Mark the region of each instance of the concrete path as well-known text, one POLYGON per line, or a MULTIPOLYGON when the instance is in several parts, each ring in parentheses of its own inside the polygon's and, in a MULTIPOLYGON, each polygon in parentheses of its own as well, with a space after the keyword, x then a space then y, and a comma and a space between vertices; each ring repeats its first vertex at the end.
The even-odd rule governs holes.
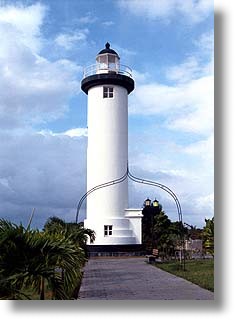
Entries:
POLYGON ((181 278, 175 276, 153 266, 145 262, 145 258, 124 258, 105 259, 102 258, 98 259, 90 259, 85 267, 82 283, 79 293, 79 300, 213 300, 214 296, 212 292, 203 289, 196 285, 181 278))

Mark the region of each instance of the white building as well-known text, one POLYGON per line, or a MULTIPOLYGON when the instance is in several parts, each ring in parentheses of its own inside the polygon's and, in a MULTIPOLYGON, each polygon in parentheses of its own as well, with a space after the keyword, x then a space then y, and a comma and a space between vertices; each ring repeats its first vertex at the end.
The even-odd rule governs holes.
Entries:
POLYGON ((141 220, 142 216, 141 209, 128 209, 128 179, 127 175, 128 159, 128 96, 134 89, 134 81, 131 73, 131 69, 126 66, 120 64, 120 58, 116 52, 110 48, 110 44, 107 42, 104 49, 98 53, 95 64, 86 68, 84 72, 84 77, 81 84, 81 88, 88 96, 88 137, 87 160, 87 191, 94 190, 87 196, 87 216, 83 226, 94 230, 96 234, 96 239, 93 245, 132 245, 141 244, 142 240, 141 233, 141 220))

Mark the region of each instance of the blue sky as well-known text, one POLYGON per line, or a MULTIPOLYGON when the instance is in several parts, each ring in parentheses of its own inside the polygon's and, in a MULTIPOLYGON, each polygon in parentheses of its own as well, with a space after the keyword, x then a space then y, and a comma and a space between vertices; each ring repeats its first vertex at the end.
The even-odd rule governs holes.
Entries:
MULTIPOLYGON (((26 223, 33 208, 36 208, 33 224, 40 228, 47 218, 54 215, 74 221, 77 202, 86 189, 87 103, 87 97, 80 89, 83 67, 94 63, 96 55, 108 41, 121 57, 121 62, 132 68, 136 86, 135 90, 129 97, 129 159, 131 171, 134 175, 160 182, 170 187, 179 197, 182 207, 184 221, 199 227, 204 226, 204 218, 213 217, 213 1, 207 0, 149 0, 115 1, 50 0, 46 1, 0 1, 0 37, 1 41, 0 64, 1 71, 0 80, 1 87, 0 98, 0 200, 0 216, 17 222, 22 221, 26 223)), ((144 199, 157 197, 172 220, 177 220, 175 204, 164 192, 130 183, 130 207, 141 207, 144 199)))

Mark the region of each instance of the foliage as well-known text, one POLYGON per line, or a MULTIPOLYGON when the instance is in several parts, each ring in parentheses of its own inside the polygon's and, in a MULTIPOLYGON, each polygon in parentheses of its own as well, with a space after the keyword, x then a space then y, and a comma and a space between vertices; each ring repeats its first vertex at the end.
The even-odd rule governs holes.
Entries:
POLYGON ((71 241, 86 251, 86 244, 89 237, 90 242, 92 243, 95 239, 95 235, 94 231, 90 229, 84 228, 82 224, 80 223, 65 222, 65 221, 57 217, 50 217, 47 221, 44 226, 44 231, 49 233, 50 234, 60 234, 66 238, 70 239, 71 241))
MULTIPOLYGON (((75 225, 70 234, 69 230, 71 225, 62 229, 46 229, 42 232, 38 230, 32 230, 29 226, 26 230, 21 224, 17 225, 5 220, 0 219, 0 299, 31 299, 27 290, 31 289, 38 294, 40 299, 45 299, 46 285, 51 291, 52 295, 52 299, 67 299, 71 298, 71 293, 76 287, 76 281, 79 281, 81 277, 81 267, 84 265, 85 259, 84 249, 80 246, 85 245, 86 239, 85 233, 91 234, 91 238, 95 238, 93 232, 87 230, 79 229, 75 225)), ((61 226, 61 220, 54 220, 55 228, 61 226)))
POLYGON ((187 229, 183 227, 182 223, 178 222, 171 222, 171 221, 162 209, 162 207, 159 203, 158 207, 149 206, 145 206, 142 213, 143 213, 142 225, 143 243, 147 251, 152 252, 152 248, 157 248, 160 252, 160 256, 163 258, 170 256, 174 256, 176 247, 180 245, 181 241, 181 233, 187 234, 187 229))
POLYGON ((210 255, 214 256, 214 217, 211 219, 205 219, 205 226, 203 229, 203 234, 202 232, 203 240, 203 246, 206 252, 207 253, 212 254, 210 255))

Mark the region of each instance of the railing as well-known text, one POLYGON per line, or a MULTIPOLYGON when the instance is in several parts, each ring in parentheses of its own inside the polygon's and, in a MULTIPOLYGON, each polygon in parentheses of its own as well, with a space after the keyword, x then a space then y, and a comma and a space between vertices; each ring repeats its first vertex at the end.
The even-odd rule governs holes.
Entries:
POLYGON ((83 78, 97 74, 114 73, 124 75, 129 77, 132 78, 132 70, 128 66, 120 64, 111 63, 109 64, 96 64, 86 67, 83 72, 83 78))

